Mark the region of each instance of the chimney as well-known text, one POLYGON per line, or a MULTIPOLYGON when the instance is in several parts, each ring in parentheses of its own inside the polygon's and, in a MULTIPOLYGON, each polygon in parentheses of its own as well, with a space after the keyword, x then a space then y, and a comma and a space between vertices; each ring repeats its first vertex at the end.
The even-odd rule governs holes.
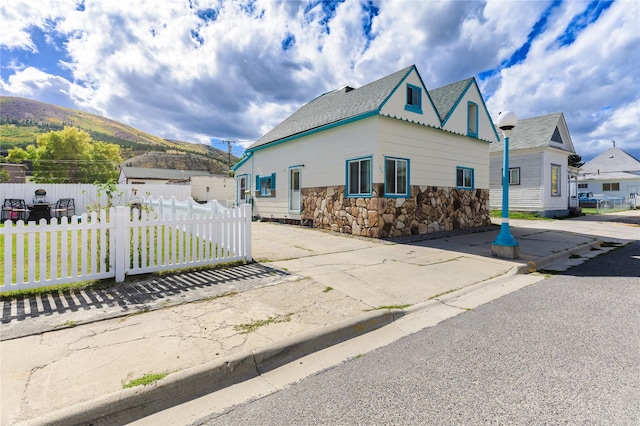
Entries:
POLYGON ((616 145, 615 143, 615 140, 613 140, 612 142, 613 144, 614 149, 616 145))

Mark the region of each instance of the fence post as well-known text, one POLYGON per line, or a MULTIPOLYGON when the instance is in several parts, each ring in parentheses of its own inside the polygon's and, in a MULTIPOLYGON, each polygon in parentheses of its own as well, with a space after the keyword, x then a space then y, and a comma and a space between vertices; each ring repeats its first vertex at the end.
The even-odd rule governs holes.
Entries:
POLYGON ((244 204, 246 205, 241 206, 241 211, 244 216, 244 226, 245 232, 243 232, 244 243, 245 249, 245 261, 250 262, 252 261, 252 227, 251 206, 248 204, 244 204))
POLYGON ((115 282, 119 283, 125 281, 126 267, 126 254, 128 253, 129 245, 129 235, 127 223, 130 217, 129 208, 122 206, 118 206, 115 210, 114 226, 115 246, 112 250, 115 250, 115 282))

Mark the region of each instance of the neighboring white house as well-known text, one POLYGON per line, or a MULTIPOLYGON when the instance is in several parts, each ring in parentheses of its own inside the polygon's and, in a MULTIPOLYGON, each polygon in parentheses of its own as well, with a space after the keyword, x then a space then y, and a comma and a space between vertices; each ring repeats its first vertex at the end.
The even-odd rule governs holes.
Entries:
MULTIPOLYGON (((577 170, 569 170, 568 159, 575 151, 563 113, 555 113, 543 116, 519 120, 509 139, 509 210, 534 212, 548 217, 569 215, 570 189, 570 178, 577 170)), ((504 147, 503 138, 499 142, 491 145, 490 209, 500 210, 502 206, 502 178, 504 147)))
POLYGON ((602 153, 584 164, 581 168, 578 180, 578 192, 587 192, 613 198, 634 196, 640 194, 640 161, 619 148, 615 147, 615 142, 613 147, 602 153))
POLYGON ((118 183, 123 184, 143 185, 146 184, 189 185, 191 190, 191 197, 195 200, 201 202, 206 202, 212 200, 216 200, 227 206, 234 203, 235 195, 235 179, 226 175, 214 175, 204 171, 147 168, 131 167, 123 166, 119 176, 118 183))
POLYGON ((344 87, 322 95, 309 102, 249 147, 240 162, 233 167, 236 175, 238 203, 252 202, 254 216, 267 219, 295 221, 350 234, 383 238, 489 225, 489 145, 499 139, 475 79, 471 78, 431 91, 427 90, 416 67, 411 66, 359 88, 344 87))

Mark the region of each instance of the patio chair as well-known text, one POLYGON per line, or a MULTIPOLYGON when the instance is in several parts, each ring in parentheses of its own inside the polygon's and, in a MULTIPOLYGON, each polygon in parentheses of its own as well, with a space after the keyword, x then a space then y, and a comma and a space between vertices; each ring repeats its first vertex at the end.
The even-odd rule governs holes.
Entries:
POLYGON ((58 219, 62 217, 69 217, 75 215, 75 206, 73 198, 64 198, 58 200, 55 205, 51 209, 51 214, 58 219))
POLYGON ((27 206, 25 201, 22 199, 4 199, 1 218, 2 222, 6 220, 11 220, 13 221, 22 220, 26 221, 29 215, 30 211, 27 206))

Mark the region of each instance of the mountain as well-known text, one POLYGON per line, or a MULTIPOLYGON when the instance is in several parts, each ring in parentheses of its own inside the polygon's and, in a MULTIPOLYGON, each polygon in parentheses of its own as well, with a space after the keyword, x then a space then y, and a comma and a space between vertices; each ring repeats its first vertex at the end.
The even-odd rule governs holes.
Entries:
MULTIPOLYGON (((34 143, 39 135, 54 130, 60 130, 67 126, 73 126, 88 132, 94 140, 117 144, 122 147, 122 154, 128 165, 138 167, 155 167, 159 164, 166 168, 198 170, 207 170, 213 173, 223 173, 229 170, 229 153, 208 145, 163 139, 127 125, 98 115, 19 97, 0 96, 0 157, 5 155, 8 150, 15 147, 23 148, 34 143)), ((231 154, 231 164, 235 164, 239 159, 231 154)))

